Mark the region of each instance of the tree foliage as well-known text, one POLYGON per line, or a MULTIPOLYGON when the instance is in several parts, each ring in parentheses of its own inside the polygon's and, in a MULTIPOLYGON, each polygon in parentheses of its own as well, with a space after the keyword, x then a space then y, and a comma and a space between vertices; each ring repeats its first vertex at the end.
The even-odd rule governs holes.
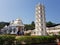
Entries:
POLYGON ((48 22, 46 22, 46 26, 49 27, 51 27, 55 25, 56 24, 50 21, 48 22))
POLYGON ((31 30, 35 29, 35 24, 33 20, 31 24, 25 24, 25 29, 27 30, 31 30))
POLYGON ((5 25, 9 25, 9 23, 7 22, 0 22, 0 29, 4 27, 5 25))

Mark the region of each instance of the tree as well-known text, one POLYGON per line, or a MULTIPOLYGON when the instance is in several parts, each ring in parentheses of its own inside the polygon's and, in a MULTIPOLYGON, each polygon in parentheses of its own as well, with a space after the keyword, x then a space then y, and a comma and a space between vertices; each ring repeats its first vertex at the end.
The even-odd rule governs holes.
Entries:
POLYGON ((54 23, 50 21, 46 23, 46 26, 49 27, 55 25, 55 23, 54 23))
POLYGON ((32 30, 35 29, 35 22, 33 20, 31 24, 32 30))
POLYGON ((31 30, 35 29, 35 24, 33 20, 31 24, 25 24, 25 29, 27 30, 31 30))
POLYGON ((0 22, 0 29, 4 27, 5 25, 9 25, 9 23, 7 22, 0 22))

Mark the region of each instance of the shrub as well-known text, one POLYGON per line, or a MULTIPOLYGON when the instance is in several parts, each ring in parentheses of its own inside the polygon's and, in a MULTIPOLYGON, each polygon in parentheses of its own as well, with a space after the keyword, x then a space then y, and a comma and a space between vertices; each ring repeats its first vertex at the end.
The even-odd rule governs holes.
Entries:
POLYGON ((48 43, 55 42, 55 40, 56 38, 52 36, 37 36, 35 37, 36 36, 32 37, 32 43, 48 43))
POLYGON ((0 45, 4 45, 2 44, 7 45, 12 45, 14 43, 15 37, 16 36, 8 35, 0 35, 0 45))
POLYGON ((45 43, 54 43, 57 37, 58 38, 60 39, 60 36, 18 36, 18 38, 15 37, 17 36, 11 35, 0 35, 0 45, 13 45, 11 44, 15 45, 12 43, 16 42, 16 45, 25 44, 32 44, 45 43))
POLYGON ((21 36, 21 37, 16 39, 17 43, 17 45, 22 44, 22 42, 26 43, 27 44, 31 44, 31 40, 30 36, 21 36))
POLYGON ((21 44, 23 42, 27 43, 25 44, 29 44, 42 43, 51 43, 55 42, 56 38, 53 36, 22 36, 19 38, 17 38, 17 45, 18 43, 21 44))

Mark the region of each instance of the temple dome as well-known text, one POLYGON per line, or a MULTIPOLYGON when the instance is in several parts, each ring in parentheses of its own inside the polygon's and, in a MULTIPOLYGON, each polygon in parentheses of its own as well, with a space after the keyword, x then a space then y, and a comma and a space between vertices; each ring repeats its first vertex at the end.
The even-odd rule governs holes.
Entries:
POLYGON ((19 18, 17 18, 13 23, 12 25, 15 26, 24 26, 24 25, 21 19, 19 18))
POLYGON ((17 18, 16 21, 21 21, 21 19, 19 18, 17 18))

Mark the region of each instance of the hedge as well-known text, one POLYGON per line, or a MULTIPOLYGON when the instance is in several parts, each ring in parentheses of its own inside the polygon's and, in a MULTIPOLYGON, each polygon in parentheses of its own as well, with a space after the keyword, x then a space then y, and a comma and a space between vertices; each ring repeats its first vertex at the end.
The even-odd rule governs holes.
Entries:
POLYGON ((12 35, 0 35, 0 45, 12 45, 16 44, 14 45, 26 44, 38 44, 42 43, 40 44, 45 43, 55 43, 56 42, 56 38, 60 39, 60 36, 18 36, 20 37, 12 35), (17 39, 16 37, 17 37, 18 37, 17 39))
POLYGON ((25 42, 27 44, 33 44, 37 43, 35 44, 40 43, 54 43, 56 39, 54 36, 22 36, 19 38, 17 38, 17 44, 22 44, 20 43, 25 42))
POLYGON ((12 45, 14 43, 15 37, 16 36, 8 35, 0 35, 0 45, 12 45))

